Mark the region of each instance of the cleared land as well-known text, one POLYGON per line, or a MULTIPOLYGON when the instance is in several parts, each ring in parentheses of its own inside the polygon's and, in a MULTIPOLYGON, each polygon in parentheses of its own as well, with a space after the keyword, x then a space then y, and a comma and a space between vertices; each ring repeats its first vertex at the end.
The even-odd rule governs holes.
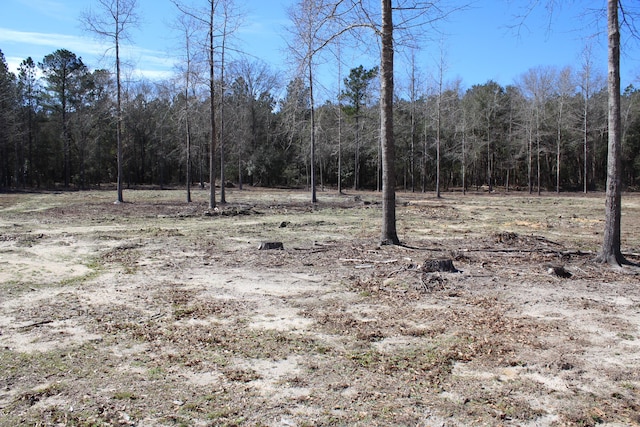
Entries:
MULTIPOLYGON (((114 205, 115 192, 0 194, 0 426, 34 425, 241 426, 401 425, 412 426, 629 426, 640 425, 640 281, 637 269, 616 270, 591 262, 602 240, 604 196, 447 194, 440 200, 421 194, 398 193, 398 232, 406 247, 378 246, 380 209, 377 193, 345 194, 319 193, 320 203, 312 210, 308 193, 252 189, 228 193, 230 203, 211 213, 206 208, 207 193, 195 191, 193 204, 184 203, 184 191, 126 191, 126 204, 114 205), (425 260, 451 259, 458 272, 428 272, 425 260), (283 241, 284 250, 258 251, 264 241, 283 241), (563 267, 572 277, 564 278, 550 272, 550 267, 563 267)), ((640 196, 629 194, 623 198, 623 250, 632 261, 640 262, 640 196)))

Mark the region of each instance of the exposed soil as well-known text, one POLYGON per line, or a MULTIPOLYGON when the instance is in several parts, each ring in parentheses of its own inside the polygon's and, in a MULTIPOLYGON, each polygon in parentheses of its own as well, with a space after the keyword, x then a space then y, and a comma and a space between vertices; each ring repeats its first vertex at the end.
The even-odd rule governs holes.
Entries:
MULTIPOLYGON (((113 205, 114 192, 0 194, 0 426, 330 426, 640 426, 640 277, 638 268, 613 269, 593 262, 603 234, 604 196, 447 194, 440 200, 424 194, 398 194, 398 233, 406 246, 379 246, 380 196, 374 193, 343 195, 319 193, 320 202, 314 209, 303 192, 249 189, 228 191, 229 204, 207 210, 207 193, 195 192, 193 204, 185 204, 183 191, 125 191, 125 204, 113 205), (263 242, 283 242, 283 250, 258 250, 263 242)), ((640 196, 623 196, 623 250, 629 260, 640 263, 640 196)))

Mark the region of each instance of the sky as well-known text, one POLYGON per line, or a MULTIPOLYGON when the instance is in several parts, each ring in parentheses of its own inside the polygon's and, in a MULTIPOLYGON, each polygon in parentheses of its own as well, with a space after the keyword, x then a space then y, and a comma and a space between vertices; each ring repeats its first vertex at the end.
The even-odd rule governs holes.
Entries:
MULTIPOLYGON (((604 16, 585 12, 585 4, 594 9, 605 7, 605 0, 582 0, 578 2, 564 2, 551 13, 543 7, 536 9, 522 21, 522 6, 531 0, 478 0, 465 10, 456 13, 438 25, 421 44, 417 65, 426 85, 438 74, 439 64, 444 64, 444 81, 461 80, 464 88, 494 80, 504 86, 517 83, 523 74, 532 68, 549 66, 559 68, 571 66, 578 70, 583 64, 582 55, 587 45, 591 45, 592 58, 597 71, 606 76, 606 41, 604 16)), ((59 48, 70 50, 78 56, 91 68, 112 68, 112 59, 104 55, 108 47, 83 30, 80 21, 81 13, 89 8, 97 8, 97 0, 3 0, 0 15, 0 47, 11 70, 15 71, 21 61, 30 56, 36 63, 59 48)), ((131 41, 124 47, 125 57, 131 66, 131 74, 153 80, 169 78, 176 73, 182 50, 180 36, 174 28, 178 10, 170 0, 137 0, 141 24, 131 31, 131 41)), ((245 11, 244 23, 237 32, 235 45, 253 58, 259 58, 286 79, 292 75, 287 58, 288 16, 286 12, 294 0, 235 0, 245 11)), ((622 69, 622 87, 631 83, 640 88, 640 42, 628 42, 623 46, 622 69)), ((348 74, 348 69, 362 65, 369 69, 377 64, 378 56, 356 46, 345 57, 342 75, 348 74)), ((338 78, 335 64, 325 63, 319 75, 324 84, 319 85, 329 91, 338 78)), ((406 49, 398 48, 396 74, 399 82, 407 77, 406 49)))

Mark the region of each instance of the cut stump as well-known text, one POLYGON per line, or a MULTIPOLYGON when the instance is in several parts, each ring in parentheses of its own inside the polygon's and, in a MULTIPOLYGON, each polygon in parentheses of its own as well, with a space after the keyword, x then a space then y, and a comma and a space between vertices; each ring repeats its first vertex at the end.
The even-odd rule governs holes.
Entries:
POLYGON ((261 250, 284 250, 284 247, 282 242, 262 242, 259 247, 258 249, 261 250))
POLYGON ((547 271, 550 275, 554 275, 561 278, 570 278, 574 275, 572 273, 568 271, 562 266, 548 266, 548 270, 547 271))
POLYGON ((425 261, 421 268, 423 272, 456 272, 460 271, 455 268, 451 259, 440 259, 438 260, 425 260, 425 261))

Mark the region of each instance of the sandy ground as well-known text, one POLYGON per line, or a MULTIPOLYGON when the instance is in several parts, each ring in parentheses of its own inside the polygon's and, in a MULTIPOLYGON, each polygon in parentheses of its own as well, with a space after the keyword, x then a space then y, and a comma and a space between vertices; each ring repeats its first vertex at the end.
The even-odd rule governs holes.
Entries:
MULTIPOLYGON (((233 193, 235 202, 210 212, 203 192, 188 206, 179 191, 127 191, 131 203, 112 205, 109 193, 0 194, 0 425, 275 426, 341 425, 487 426, 640 426, 640 280, 637 269, 616 270, 592 262, 602 227, 602 197, 451 195, 439 200, 421 195, 399 195, 399 234, 408 247, 377 246, 379 207, 376 193, 339 196, 322 194, 320 204, 313 210, 306 202, 307 193, 255 190, 233 193), (427 260, 451 259, 457 272, 426 271, 427 260), (258 251, 262 241, 283 241, 285 250, 258 251), (549 268, 562 266, 571 277, 559 277, 549 268)), ((624 198, 624 249, 629 259, 638 262, 640 198, 632 195, 624 198)))

